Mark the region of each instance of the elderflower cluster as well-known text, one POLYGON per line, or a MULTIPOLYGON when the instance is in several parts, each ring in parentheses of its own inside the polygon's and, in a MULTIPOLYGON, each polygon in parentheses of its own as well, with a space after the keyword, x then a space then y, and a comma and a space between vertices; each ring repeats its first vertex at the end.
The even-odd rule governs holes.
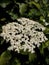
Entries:
POLYGON ((43 32, 45 29, 45 27, 39 23, 34 21, 27 18, 20 18, 16 20, 18 21, 16 22, 14 22, 6 24, 7 25, 2 26, 2 31, 1 35, 7 42, 10 41, 11 46, 8 47, 8 50, 13 50, 18 52, 19 54, 21 49, 22 50, 25 52, 27 50, 29 52, 34 53, 35 52, 34 49, 36 44, 38 48, 40 45, 40 43, 45 42, 47 40, 48 40, 44 34, 43 32))

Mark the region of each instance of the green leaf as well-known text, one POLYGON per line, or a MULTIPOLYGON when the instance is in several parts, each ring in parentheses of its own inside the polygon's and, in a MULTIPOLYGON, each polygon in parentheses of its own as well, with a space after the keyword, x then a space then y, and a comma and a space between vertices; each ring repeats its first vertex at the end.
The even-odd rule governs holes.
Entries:
POLYGON ((22 3, 21 5, 20 3, 19 10, 19 11, 21 15, 25 15, 25 13, 27 10, 27 4, 22 3))
POLYGON ((40 0, 35 0, 33 1, 38 2, 40 0))
POLYGON ((49 28, 46 28, 44 32, 45 34, 49 34, 49 28))
POLYGON ((9 51, 6 51, 2 53, 0 57, 0 65, 8 65, 10 58, 11 60, 11 55, 9 51))
POLYGON ((45 21, 45 20, 43 16, 40 16, 40 21, 46 22, 45 21))
POLYGON ((40 4, 33 1, 29 2, 30 5, 35 5, 37 9, 40 9, 41 8, 40 4))
POLYGON ((18 18, 18 15, 13 13, 14 12, 7 12, 11 17, 14 21, 15 20, 18 18))
POLYGON ((42 0, 44 4, 47 4, 48 0, 42 0))
POLYGON ((43 54, 44 53, 44 49, 49 47, 49 40, 44 43, 42 43, 42 44, 39 49, 40 49, 40 53, 43 54))
POLYGON ((20 61, 16 58, 15 58, 11 64, 12 65, 21 65, 20 61))
POLYGON ((35 60, 36 56, 36 54, 31 54, 30 52, 29 57, 29 61, 31 62, 35 60))
POLYGON ((45 59, 47 64, 49 65, 49 58, 47 58, 45 59))
POLYGON ((4 8, 10 3, 8 2, 6 3, 2 2, 4 3, 0 3, 0 6, 4 8))

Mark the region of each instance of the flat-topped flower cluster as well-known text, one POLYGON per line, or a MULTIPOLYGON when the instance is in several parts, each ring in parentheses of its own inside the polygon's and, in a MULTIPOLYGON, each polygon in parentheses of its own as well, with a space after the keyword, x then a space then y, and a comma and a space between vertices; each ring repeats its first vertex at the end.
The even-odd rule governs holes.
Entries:
POLYGON ((39 23, 34 21, 27 18, 21 18, 17 19, 19 21, 15 22, 9 23, 3 26, 2 27, 2 31, 1 35, 7 42, 10 41, 11 46, 8 47, 8 50, 13 50, 18 52, 19 54, 21 49, 22 50, 25 52, 27 49, 28 51, 29 52, 34 53, 35 52, 34 49, 36 44, 38 48, 39 47, 41 43, 46 41, 47 40, 48 40, 44 34, 43 32, 45 29, 45 27, 39 23))

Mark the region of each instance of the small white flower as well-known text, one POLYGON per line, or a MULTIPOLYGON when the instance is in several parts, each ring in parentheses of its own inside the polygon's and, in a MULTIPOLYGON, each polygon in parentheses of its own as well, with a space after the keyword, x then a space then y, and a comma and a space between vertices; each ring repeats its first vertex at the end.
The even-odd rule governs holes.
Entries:
POLYGON ((40 45, 40 43, 45 42, 47 40, 48 40, 44 34, 43 32, 45 29, 45 27, 39 23, 34 21, 27 18, 19 18, 21 19, 16 19, 22 24, 17 23, 19 22, 14 22, 6 24, 7 25, 2 26, 2 33, 0 35, 1 36, 8 42, 10 39, 10 44, 12 45, 8 47, 8 50, 13 50, 18 52, 19 54, 21 49, 22 50, 25 52, 27 50, 29 52, 34 53, 35 52, 34 49, 36 44, 38 48, 40 45), (34 44, 35 44, 35 45, 34 46, 34 44))

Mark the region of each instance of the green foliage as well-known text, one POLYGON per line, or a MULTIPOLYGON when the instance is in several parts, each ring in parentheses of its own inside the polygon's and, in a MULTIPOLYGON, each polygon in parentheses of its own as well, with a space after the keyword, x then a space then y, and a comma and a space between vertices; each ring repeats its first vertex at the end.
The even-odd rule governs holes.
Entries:
POLYGON ((9 51, 7 51, 3 52, 0 56, 0 65, 8 65, 10 58, 11 60, 11 55, 9 51))
POLYGON ((20 61, 16 58, 15 58, 11 64, 12 65, 21 65, 20 61))
POLYGON ((10 0, 0 0, 0 3, 5 3, 10 2, 10 0))
POLYGON ((22 3, 22 4, 19 5, 19 11, 21 15, 24 15, 28 13, 26 13, 27 9, 27 4, 22 3))
MULTIPOLYGON (((42 24, 46 27, 46 30, 44 32, 46 36, 48 39, 48 41, 45 42, 41 44, 41 45, 38 49, 38 50, 35 54, 25 53, 27 52, 23 53, 22 52, 22 56, 23 54, 25 59, 25 55, 28 55, 28 57, 26 61, 25 62, 23 58, 20 58, 20 54, 18 59, 14 54, 14 59, 12 55, 9 51, 6 50, 3 52, 2 53, 0 56, 0 65, 22 65, 20 64, 25 65, 49 65, 49 29, 49 25, 45 25, 45 22, 49 23, 49 0, 20 0, 22 1, 18 0, 10 0, 12 1, 8 0, 0 0, 0 34, 2 31, 2 27, 1 29, 2 25, 3 25, 7 23, 8 22, 16 21, 17 19, 18 18, 23 16, 24 17, 31 18, 29 19, 35 20, 42 24)), ((0 37, 0 45, 3 44, 4 40, 4 39, 0 37)), ((4 47, 3 48, 4 50, 4 47)))
POLYGON ((36 58, 36 54, 29 54, 29 60, 30 62, 34 62, 35 58, 36 58))

